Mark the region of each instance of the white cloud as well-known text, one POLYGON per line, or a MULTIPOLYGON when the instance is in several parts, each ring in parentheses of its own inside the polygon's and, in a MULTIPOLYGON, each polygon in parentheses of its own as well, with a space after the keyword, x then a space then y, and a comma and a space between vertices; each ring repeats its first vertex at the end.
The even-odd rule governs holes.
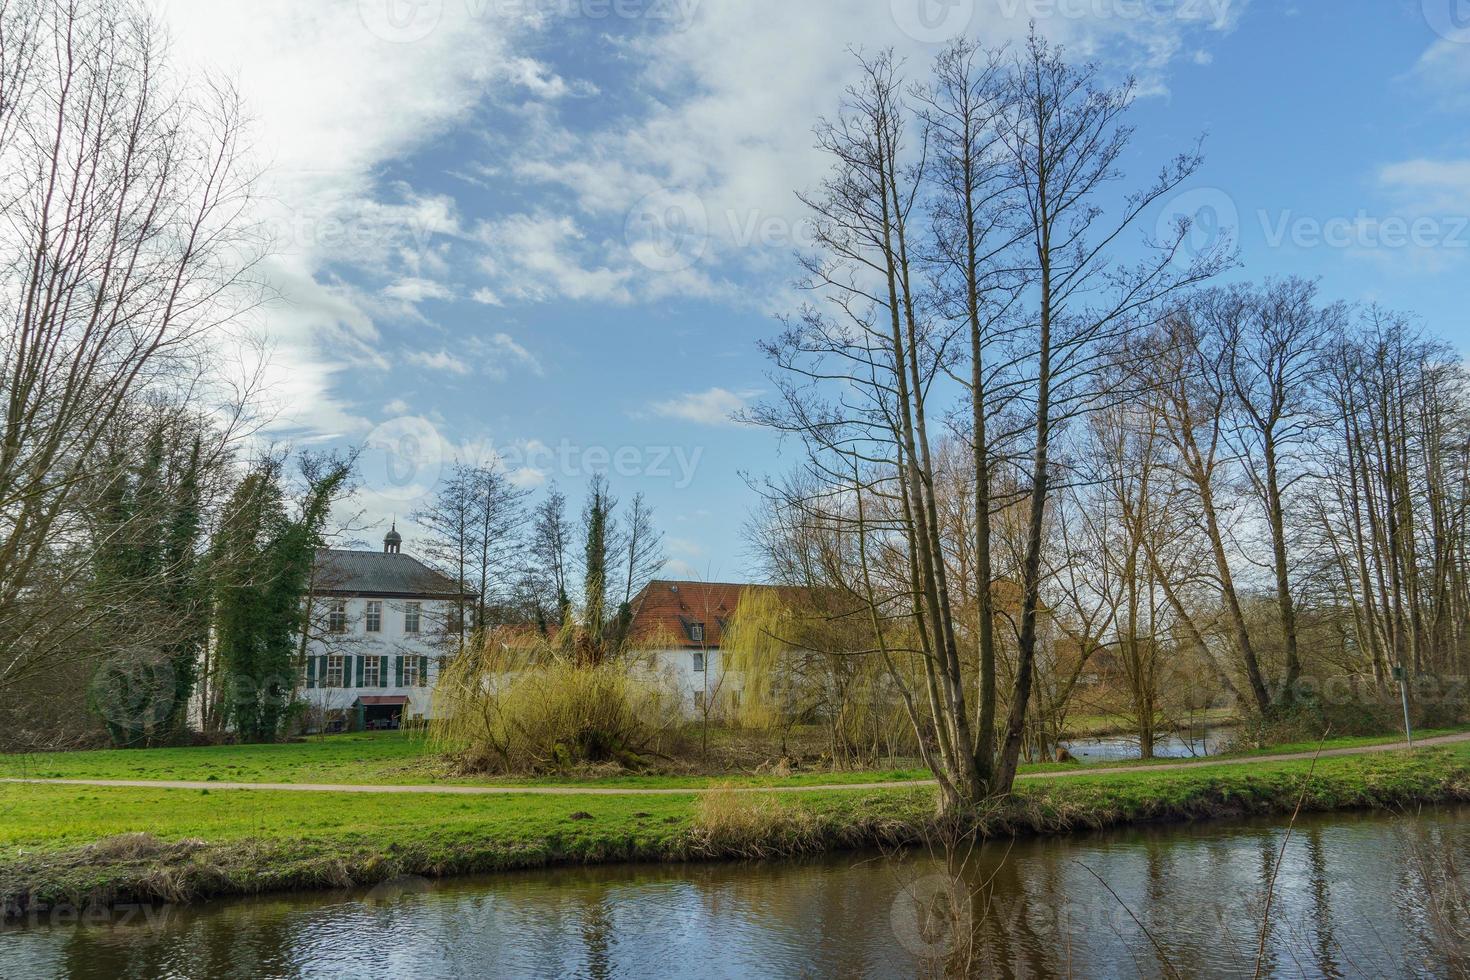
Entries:
POLYGON ((627 302, 632 298, 627 286, 629 272, 598 265, 598 248, 589 245, 583 232, 573 217, 523 214, 482 224, 475 235, 487 248, 480 264, 498 285, 498 293, 522 300, 541 301, 557 297, 596 302, 627 302))
POLYGON ((490 351, 509 359, 513 363, 526 367, 533 374, 541 377, 544 373, 542 365, 534 355, 507 334, 502 332, 493 335, 489 340, 487 346, 490 351))
POLYGON ((584 82, 570 84, 539 61, 528 57, 519 57, 511 60, 505 67, 505 77, 529 90, 538 97, 549 100, 559 99, 569 94, 590 95, 597 93, 596 87, 584 82))
POLYGON ((691 562, 677 558, 667 561, 660 573, 660 578, 688 581, 701 581, 704 577, 699 570, 691 562))
POLYGON ((1470 105, 1470 45, 1448 39, 1440 39, 1424 52, 1409 73, 1409 78, 1431 97, 1447 108, 1454 109, 1470 105))
POLYGON ((407 362, 428 370, 464 376, 477 372, 498 380, 506 379, 513 368, 522 368, 536 376, 541 376, 544 372, 539 360, 528 350, 503 331, 485 338, 471 337, 460 343, 458 352, 452 352, 447 349, 405 351, 403 357, 407 362))
POLYGON ((649 406, 653 413, 663 417, 680 419, 706 425, 735 424, 734 415, 747 407, 748 400, 760 393, 755 391, 733 392, 717 386, 705 391, 685 394, 669 400, 655 402, 649 406))
POLYGON ((435 351, 409 351, 404 354, 408 362, 432 371, 438 371, 462 376, 470 373, 471 367, 464 359, 443 349, 435 351))
POLYGON ((1424 211, 1453 211, 1460 215, 1470 214, 1470 159, 1435 160, 1422 158, 1395 163, 1384 167, 1379 171, 1379 180, 1382 185, 1411 199, 1424 211))
POLYGON ((385 415, 392 416, 406 415, 410 410, 409 404, 404 400, 399 397, 390 401, 384 405, 382 410, 385 415))
POLYGON ((476 289, 471 295, 472 300, 478 303, 493 306, 502 306, 503 302, 495 292, 488 288, 481 287, 476 289))
POLYGON ((532 25, 511 16, 473 16, 479 5, 443 3, 442 21, 415 43, 392 43, 369 27, 373 5, 350 0, 259 0, 248 4, 208 3, 197 0, 152 0, 173 39, 172 50, 185 71, 223 73, 236 83, 254 123, 250 136, 263 169, 258 216, 275 238, 276 255, 259 270, 286 300, 263 311, 263 328, 273 341, 275 359, 268 371, 273 397, 282 406, 275 430, 328 436, 365 430, 368 426, 334 390, 340 372, 366 362, 384 366, 374 320, 376 297, 336 281, 327 270, 331 262, 346 262, 370 271, 379 281, 407 276, 427 282, 444 273, 444 250, 434 239, 458 232, 452 199, 418 194, 404 185, 379 186, 379 166, 421 146, 482 101, 489 86, 512 71, 514 42, 532 25))
POLYGON ((383 290, 384 295, 411 304, 418 304, 427 299, 446 300, 453 298, 453 292, 444 284, 418 277, 409 277, 397 281, 383 290))
MULTIPOLYGON (((616 125, 589 129, 581 119, 574 130, 544 105, 523 114, 530 134, 500 159, 479 165, 482 174, 541 186, 559 197, 561 204, 543 200, 537 213, 503 220, 490 230, 492 246, 484 265, 491 289, 505 299, 622 302, 677 296, 713 297, 768 308, 790 274, 790 252, 801 245, 800 227, 807 214, 792 192, 813 188, 829 163, 812 145, 811 126, 820 116, 832 114, 841 91, 857 74, 849 44, 871 52, 892 45, 913 77, 923 73, 939 46, 905 34, 907 4, 867 0, 798 4, 782 0, 703 0, 677 31, 641 31, 620 39, 624 63, 639 66, 635 89, 649 94, 644 114, 618 115, 616 125), (636 254, 647 242, 625 235, 624 223, 642 199, 663 190, 694 197, 704 211, 700 260, 669 266, 636 254), (768 289, 736 290, 724 281, 737 269, 773 283, 768 289)), ((1062 4, 1002 0, 995 4, 952 4, 949 9, 977 11, 954 28, 995 44, 1022 40, 1033 20, 1048 38, 1067 44, 1075 57, 1099 59, 1113 72, 1136 71, 1144 93, 1163 92, 1165 70, 1179 62, 1209 63, 1208 39, 1233 29, 1247 6, 1246 0, 1205 0, 1196 4, 1062 4)))

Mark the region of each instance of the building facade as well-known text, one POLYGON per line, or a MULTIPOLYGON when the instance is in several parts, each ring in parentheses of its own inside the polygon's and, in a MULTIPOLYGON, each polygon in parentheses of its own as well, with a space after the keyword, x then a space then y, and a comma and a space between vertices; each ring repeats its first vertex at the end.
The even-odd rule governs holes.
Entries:
POLYGON ((307 617, 308 629, 301 689, 307 708, 306 728, 311 732, 397 727, 406 722, 431 716, 431 694, 445 654, 450 650, 473 599, 452 580, 401 551, 402 540, 395 527, 385 536, 383 552, 325 549, 317 551, 307 617))
POLYGON ((654 580, 638 593, 631 605, 633 617, 629 632, 646 665, 676 687, 687 715, 698 718, 707 712, 722 713, 739 702, 741 678, 728 669, 721 647, 725 626, 735 612, 744 590, 758 587, 744 584, 654 580))

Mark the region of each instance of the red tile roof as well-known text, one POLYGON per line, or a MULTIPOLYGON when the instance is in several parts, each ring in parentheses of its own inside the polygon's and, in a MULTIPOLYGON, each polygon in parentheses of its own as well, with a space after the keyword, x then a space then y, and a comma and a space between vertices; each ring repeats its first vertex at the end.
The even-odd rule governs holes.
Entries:
POLYGON ((770 587, 750 584, 656 580, 649 583, 631 603, 633 615, 630 634, 635 643, 664 642, 675 648, 702 649, 719 647, 725 622, 734 614, 744 590, 770 587), (703 642, 694 638, 696 624, 703 624, 703 642))

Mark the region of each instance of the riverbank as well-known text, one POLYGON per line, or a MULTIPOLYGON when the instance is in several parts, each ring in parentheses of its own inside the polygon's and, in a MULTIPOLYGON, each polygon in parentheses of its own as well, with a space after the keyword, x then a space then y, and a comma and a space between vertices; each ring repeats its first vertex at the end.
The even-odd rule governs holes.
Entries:
MULTIPOLYGON (((565 864, 776 857, 849 849, 920 844, 934 838, 934 791, 928 787, 857 790, 830 789, 788 794, 728 792, 720 789, 653 796, 507 793, 479 796, 419 793, 413 795, 9 784, 0 787, 0 898, 8 917, 24 919, 38 910, 153 902, 191 902, 220 896, 372 884, 408 875, 433 877, 565 864)), ((975 815, 976 829, 985 836, 1053 834, 1139 823, 1290 813, 1301 799, 1303 810, 1404 809, 1430 804, 1470 801, 1470 742, 1438 748, 1318 759, 1237 763, 1164 770, 1155 767, 1053 778, 1040 775, 1019 785, 1016 800, 975 815)))

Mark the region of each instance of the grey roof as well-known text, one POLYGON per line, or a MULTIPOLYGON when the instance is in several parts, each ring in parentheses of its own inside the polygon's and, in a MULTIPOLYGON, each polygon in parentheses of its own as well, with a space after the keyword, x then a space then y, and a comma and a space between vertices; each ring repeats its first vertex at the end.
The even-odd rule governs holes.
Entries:
POLYGON ((379 595, 430 598, 459 596, 464 592, 453 580, 406 554, 334 549, 318 549, 314 574, 313 591, 319 594, 379 595))

